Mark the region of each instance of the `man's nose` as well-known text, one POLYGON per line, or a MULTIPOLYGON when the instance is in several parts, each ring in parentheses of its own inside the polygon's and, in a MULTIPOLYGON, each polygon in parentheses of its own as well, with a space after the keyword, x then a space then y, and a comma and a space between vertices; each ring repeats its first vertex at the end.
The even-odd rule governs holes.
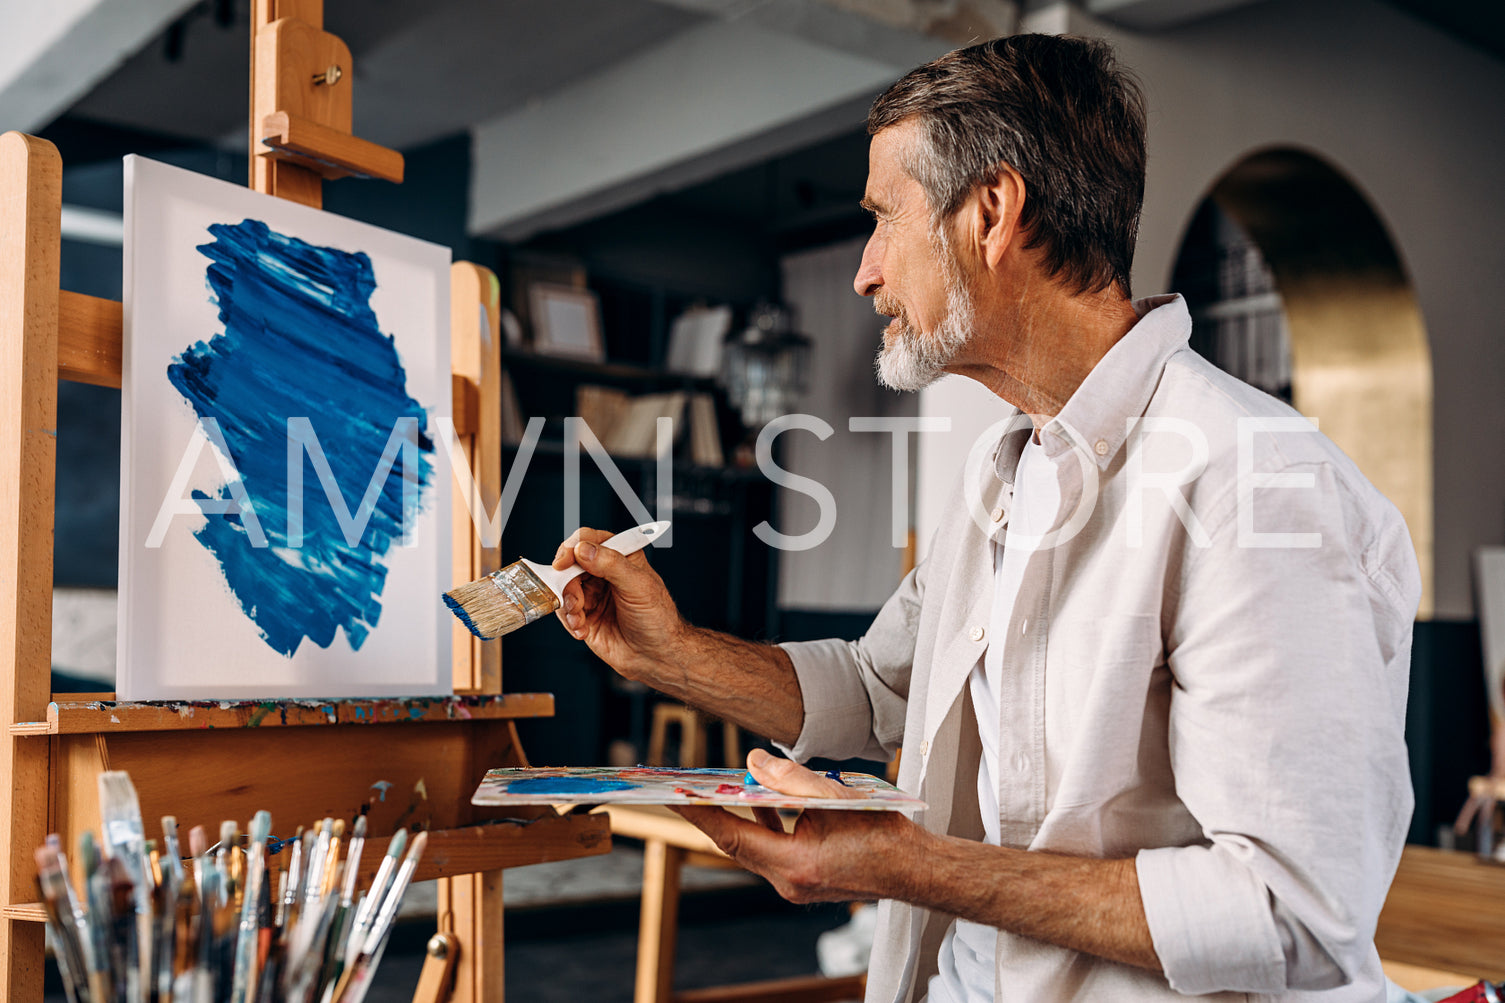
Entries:
POLYGON ((874 296, 882 284, 881 269, 879 263, 881 255, 877 253, 877 238, 876 233, 866 244, 862 260, 853 282, 854 290, 860 295, 865 297, 874 296))

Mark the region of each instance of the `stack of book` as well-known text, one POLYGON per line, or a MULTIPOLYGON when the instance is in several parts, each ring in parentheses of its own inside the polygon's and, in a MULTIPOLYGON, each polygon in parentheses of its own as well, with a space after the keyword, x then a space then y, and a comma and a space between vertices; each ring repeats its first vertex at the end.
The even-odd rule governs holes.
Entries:
POLYGON ((718 467, 724 464, 714 398, 707 392, 674 391, 633 396, 613 388, 583 384, 577 388, 576 413, 610 455, 628 458, 655 458, 661 449, 671 449, 685 433, 685 412, 689 411, 688 433, 690 460, 697 466, 718 467), (662 417, 671 421, 669 437, 661 442, 658 423, 662 417))

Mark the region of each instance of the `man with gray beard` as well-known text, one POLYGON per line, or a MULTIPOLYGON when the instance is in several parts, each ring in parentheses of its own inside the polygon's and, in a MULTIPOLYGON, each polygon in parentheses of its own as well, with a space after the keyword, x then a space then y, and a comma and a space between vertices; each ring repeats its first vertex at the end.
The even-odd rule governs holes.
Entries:
POLYGON ((958 50, 905 76, 874 103, 865 205, 875 222, 854 286, 890 318, 877 366, 886 385, 916 391, 946 372, 974 378, 1019 411, 974 449, 925 561, 907 576, 861 640, 756 645, 686 624, 642 553, 624 557, 597 545, 609 534, 583 528, 561 547, 554 564, 590 572, 567 587, 560 616, 567 629, 622 674, 772 738, 791 758, 752 752, 747 765, 760 784, 791 793, 841 797, 847 789, 798 765, 809 756, 887 758, 903 747, 899 784, 928 803, 912 821, 897 813, 806 811, 789 835, 770 811, 749 822, 715 808, 678 809, 734 858, 794 901, 883 899, 868 986, 869 1001, 1161 1000, 1202 993, 1218 1000, 1366 1001, 1385 998, 1372 932, 1403 842, 1412 802, 1403 737, 1412 620, 1420 597, 1419 573, 1404 522, 1343 454, 1290 408, 1217 370, 1187 347, 1191 320, 1180 296, 1130 299, 1129 274, 1145 176, 1145 116, 1141 92, 1101 42, 1019 35, 958 50))

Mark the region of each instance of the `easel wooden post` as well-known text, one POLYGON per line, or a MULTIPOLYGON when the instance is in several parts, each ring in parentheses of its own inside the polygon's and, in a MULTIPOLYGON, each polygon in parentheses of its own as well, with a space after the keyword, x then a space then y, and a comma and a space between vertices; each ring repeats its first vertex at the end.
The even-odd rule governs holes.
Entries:
MULTIPOLYGON (((271 810, 276 834, 327 815, 349 817, 381 789, 368 817, 371 833, 362 868, 367 880, 396 829, 422 825, 430 831, 429 851, 414 879, 441 878, 441 964, 427 969, 419 987, 425 1001, 443 998, 443 967, 454 965, 454 998, 467 1003, 502 999, 502 868, 609 852, 609 823, 605 815, 558 815, 548 809, 507 816, 470 807, 469 796, 487 767, 525 764, 512 719, 553 714, 551 694, 502 694, 499 653, 467 640, 455 646, 455 699, 187 704, 118 703, 112 694, 57 699, 49 692, 57 379, 119 387, 121 380, 121 304, 58 290, 62 166, 55 147, 43 140, 10 132, 0 137, 0 638, 0 781, 11 793, 0 815, 0 1000, 37 1003, 43 994, 43 910, 36 900, 32 851, 53 831, 71 848, 84 828, 98 829, 96 778, 103 769, 127 769, 135 781, 151 837, 162 814, 175 814, 184 828, 271 810)), ((350 136, 349 53, 337 39, 321 31, 322 0, 256 0, 252 35, 251 180, 257 189, 318 206, 323 179, 355 175, 401 180, 401 155, 350 136)), ((455 425, 486 511, 493 510, 500 487, 498 286, 494 274, 459 262, 452 269, 455 425)), ((469 581, 498 566, 497 551, 483 546, 466 511, 455 523, 455 581, 469 581)))
POLYGON ((11 132, 0 136, 0 326, 0 501, 0 636, 6 645, 0 656, 0 721, 8 730, 0 742, 0 772, 9 791, 9 802, 0 814, 0 845, 6 848, 6 863, 0 871, 0 905, 5 911, 0 936, 5 998, 30 1003, 43 995, 43 924, 15 914, 14 904, 36 900, 31 852, 47 834, 49 754, 47 740, 15 735, 15 724, 41 718, 50 697, 51 596, 56 415, 57 332, 61 186, 61 161, 51 144, 11 132))

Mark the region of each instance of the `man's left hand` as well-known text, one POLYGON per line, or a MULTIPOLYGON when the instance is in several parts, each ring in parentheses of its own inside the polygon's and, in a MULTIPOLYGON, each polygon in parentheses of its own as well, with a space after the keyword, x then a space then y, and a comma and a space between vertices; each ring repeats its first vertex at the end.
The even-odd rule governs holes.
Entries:
MULTIPOLYGON (((718 847, 741 866, 766 878, 784 898, 796 903, 904 898, 904 890, 919 882, 913 868, 923 865, 923 831, 897 811, 804 810, 791 832, 787 832, 775 808, 753 807, 756 823, 715 806, 675 806, 674 810, 708 835, 718 847)), ((792 761, 755 749, 748 755, 748 770, 761 785, 781 793, 801 796, 856 798, 862 794, 836 781, 813 772, 792 761)))

